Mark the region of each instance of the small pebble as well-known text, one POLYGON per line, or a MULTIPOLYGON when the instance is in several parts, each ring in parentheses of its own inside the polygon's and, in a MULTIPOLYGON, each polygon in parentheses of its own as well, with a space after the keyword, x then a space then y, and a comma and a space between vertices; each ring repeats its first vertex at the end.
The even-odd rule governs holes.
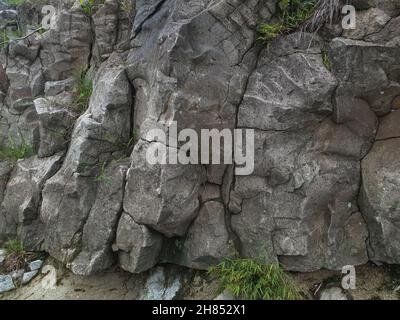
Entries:
POLYGON ((31 271, 35 271, 40 269, 42 267, 43 261, 41 260, 37 260, 29 263, 29 268, 31 271))
POLYGON ((15 289, 15 285, 14 285, 12 277, 9 275, 0 275, 0 294, 11 290, 15 289))
POLYGON ((32 271, 24 273, 22 280, 22 285, 26 285, 27 284, 31 281, 32 281, 32 279, 36 277, 39 271, 40 270, 34 270, 36 271, 32 271))

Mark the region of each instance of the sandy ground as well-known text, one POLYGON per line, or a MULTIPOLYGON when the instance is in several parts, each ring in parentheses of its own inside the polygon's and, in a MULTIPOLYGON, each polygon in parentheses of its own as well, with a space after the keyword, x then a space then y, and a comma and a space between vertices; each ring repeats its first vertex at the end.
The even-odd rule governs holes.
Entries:
MULTIPOLYGON (((57 269, 57 281, 54 289, 45 288, 49 275, 41 275, 36 278, 28 285, 0 296, 0 299, 7 300, 13 299, 22 300, 95 300, 129 300, 138 299, 140 292, 140 287, 143 283, 143 277, 135 276, 117 269, 99 275, 88 277, 77 276, 64 269, 57 269)), ((400 285, 400 267, 378 266, 370 264, 357 268, 357 289, 349 292, 355 300, 389 300, 400 299, 400 294, 394 290, 400 285)), ((326 271, 319 271, 314 273, 291 274, 297 285, 301 289, 312 297, 311 291, 321 284, 340 285, 340 272, 326 271)), ((199 276, 194 276, 191 282, 190 288, 186 288, 185 299, 212 299, 218 292, 220 286, 216 283, 209 283, 199 276)))
MULTIPOLYGON (((372 264, 368 264, 356 268, 356 290, 350 290, 349 293, 354 300, 400 300, 400 292, 394 290, 400 286, 400 266, 377 266, 372 264)), ((316 272, 310 273, 294 274, 292 275, 295 281, 304 292, 308 292, 317 287, 322 283, 336 286, 340 286, 341 280, 341 272, 323 270, 316 272)))

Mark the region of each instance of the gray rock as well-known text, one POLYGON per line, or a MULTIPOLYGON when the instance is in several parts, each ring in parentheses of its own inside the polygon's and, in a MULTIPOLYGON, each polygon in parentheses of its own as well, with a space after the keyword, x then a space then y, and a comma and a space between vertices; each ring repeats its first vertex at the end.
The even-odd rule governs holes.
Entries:
POLYGON ((371 35, 377 33, 383 29, 386 24, 390 21, 391 17, 383 11, 379 9, 375 8, 371 8, 365 11, 358 12, 357 17, 356 29, 352 30, 345 30, 342 37, 344 37, 356 40, 362 40, 371 35))
POLYGON ((0 293, 2 293, 10 291, 16 288, 14 284, 11 276, 7 275, 0 275, 0 293))
POLYGON ((35 271, 39 270, 42 266, 43 265, 43 261, 41 260, 36 260, 29 263, 29 268, 31 271, 35 271))
POLYGON ((118 226, 116 242, 114 246, 114 250, 119 250, 119 265, 125 270, 134 273, 140 273, 152 268, 158 263, 159 256, 161 249, 163 239, 161 235, 156 232, 151 230, 145 226, 137 224, 128 214, 124 213, 121 218, 118 226))
POLYGON ((124 70, 121 66, 121 57, 115 55, 102 65, 94 81, 94 92, 87 112, 76 123, 72 134, 70 146, 61 170, 55 176, 48 180, 43 191, 43 199, 41 211, 41 216, 46 226, 44 247, 56 258, 66 263, 70 263, 80 253, 83 229, 97 197, 97 188, 103 172, 107 165, 114 157, 118 159, 125 155, 131 132, 131 89, 124 70))
POLYGON ((282 38, 273 44, 272 55, 267 48, 262 52, 256 71, 251 75, 247 89, 239 109, 238 120, 239 127, 252 128, 263 130, 298 130, 319 122, 332 112, 331 96, 336 85, 335 79, 323 65, 321 55, 298 51, 292 53, 279 55, 275 55, 290 39, 282 38))
POLYGON ((193 165, 152 165, 147 162, 146 157, 147 151, 151 144, 145 142, 141 142, 135 147, 132 157, 132 165, 128 172, 125 198, 124 203, 124 210, 131 215, 135 222, 148 226, 168 237, 181 236, 185 234, 189 226, 197 215, 199 206, 198 195, 203 176, 203 171, 201 167, 193 165))
POLYGON ((104 2, 104 5, 92 16, 93 20, 95 32, 96 37, 94 45, 94 51, 95 59, 99 62, 101 62, 108 58, 112 53, 117 40, 118 32, 118 10, 119 12, 118 4, 118 0, 108 0, 104 2))
POLYGON ((377 116, 381 117, 386 115, 391 112, 392 109, 395 109, 393 103, 396 97, 400 95, 400 84, 395 82, 391 82, 387 88, 380 90, 374 90, 364 95, 364 99, 371 106, 371 110, 375 112, 377 116))
POLYGON ((362 264, 368 261, 365 242, 368 236, 366 226, 358 210, 357 199, 360 181, 360 160, 365 156, 372 144, 377 128, 377 118, 364 101, 348 98, 338 98, 333 108, 331 97, 336 83, 333 77, 324 67, 320 58, 317 43, 308 51, 301 42, 296 43, 297 50, 285 48, 296 40, 289 36, 273 43, 271 49, 261 54, 259 64, 249 81, 249 85, 239 112, 239 123, 248 128, 264 129, 255 131, 255 170, 253 175, 245 177, 236 177, 229 206, 233 211, 232 226, 240 241, 241 252, 244 256, 263 259, 268 263, 281 262, 287 269, 299 271, 310 271, 322 268, 338 269, 347 264, 362 264), (297 94, 283 94, 271 108, 269 92, 280 94, 282 89, 294 86, 292 92, 299 90, 297 94), (301 89, 293 84, 306 82, 309 76, 311 81, 322 76, 326 77, 323 85, 316 85, 301 89), (260 124, 260 111, 250 112, 253 105, 258 105, 269 114, 260 124), (286 116, 286 99, 292 99, 293 108, 286 116), (325 118, 333 111, 333 121, 325 118), (272 68, 275 79, 269 83, 272 68), (310 109, 310 100, 316 102, 314 107, 310 109), (303 97, 304 90, 308 90, 310 94, 303 97), (271 86, 264 90, 265 81, 271 86), (312 70, 307 62, 312 60, 312 70), (253 100, 245 100, 248 95, 253 100), (357 229, 357 235, 352 233, 357 229))
POLYGON ((42 48, 40 52, 40 56, 42 63, 44 76, 47 81, 54 81, 63 80, 87 68, 92 40, 90 20, 84 13, 79 3, 78 3, 68 10, 62 9, 57 12, 56 27, 43 34, 42 44, 42 48))
POLYGON ((376 140, 385 140, 393 138, 400 138, 400 129, 398 125, 398 124, 400 120, 400 111, 398 110, 391 112, 390 114, 383 118, 381 118, 378 132, 376 138, 376 140))
POLYGON ((62 151, 66 149, 70 140, 70 137, 73 125, 77 115, 65 105, 59 97, 56 99, 51 99, 39 98, 34 101, 36 113, 37 113, 39 121, 40 145, 39 144, 38 156, 43 158, 51 156, 58 152, 62 151))
POLYGON ((7 25, 11 24, 16 23, 18 18, 18 14, 16 10, 11 9, 3 8, 0 7, 0 28, 2 29, 6 27, 7 25))
POLYGON ((319 300, 349 300, 349 299, 345 293, 341 288, 337 287, 331 287, 333 288, 329 288, 325 289, 321 292, 319 300))
MULTIPOLYGON (((127 160, 112 162, 105 170, 104 175, 104 179, 100 184, 95 202, 90 212, 87 220, 83 229, 81 252, 79 254, 69 266, 72 271, 76 274, 83 275, 88 275, 108 269, 114 264, 116 259, 111 247, 115 237, 118 223, 122 209, 123 192, 125 184, 125 176, 129 163, 127 160)), ((126 235, 130 238, 133 235, 126 235)))
POLYGON ((400 173, 399 169, 400 167, 398 150, 400 146, 400 139, 395 138, 376 142, 371 151, 362 162, 362 171, 363 183, 359 201, 361 210, 368 225, 369 235, 369 258, 374 261, 395 264, 400 262, 400 238, 398 235, 399 229, 396 218, 400 211, 398 196, 400 189, 399 177, 400 173))
POLYGON ((65 91, 68 91, 72 89, 75 81, 73 78, 69 78, 64 80, 56 81, 48 81, 45 83, 45 87, 44 91, 46 96, 55 96, 65 91))
POLYGON ((8 88, 8 80, 6 74, 6 72, 1 63, 0 64, 0 91, 4 92, 3 93, 7 92, 8 88))
POLYGON ((221 301, 229 301, 236 300, 235 298, 229 291, 225 290, 225 291, 218 295, 214 300, 221 301))
POLYGON ((4 262, 6 257, 6 253, 5 250, 0 249, 0 266, 1 266, 3 262, 4 262))
POLYGON ((15 285, 19 286, 21 284, 22 278, 24 274, 25 270, 23 269, 20 269, 16 270, 9 274, 14 282, 15 285))
POLYGON ((353 0, 352 3, 356 8, 357 9, 364 10, 373 7, 380 9, 384 11, 388 14, 393 17, 398 15, 400 12, 400 5, 398 1, 396 0, 353 0))
POLYGON ((175 299, 178 293, 182 286, 182 281, 180 278, 179 274, 177 274, 173 277, 169 277, 165 272, 163 267, 156 267, 153 271, 147 280, 144 289, 142 300, 171 300, 175 299))
POLYGON ((396 67, 396 62, 397 58, 400 53, 400 47, 395 44, 383 44, 340 38, 335 38, 330 45, 330 57, 333 67, 333 72, 340 82, 337 93, 344 96, 368 97, 371 92, 380 92, 385 90, 391 85, 392 81, 396 82, 400 73, 400 67, 396 67))
POLYGON ((41 192, 47 179, 54 175, 60 166, 62 155, 58 154, 52 157, 43 159, 34 157, 24 160, 18 162, 14 171, 8 183, 4 198, 3 205, 5 212, 8 229, 18 236, 26 249, 31 250, 39 250, 43 237, 41 223, 39 216, 39 210, 41 202, 41 192))
POLYGON ((222 202, 212 201, 208 201, 203 204, 198 216, 189 229, 182 244, 182 248, 177 248, 181 250, 181 257, 179 261, 179 265, 184 265, 191 268, 207 270, 211 266, 219 263, 226 258, 232 258, 235 254, 228 230, 225 224, 225 210, 222 202))
POLYGON ((35 270, 33 271, 27 272, 23 274, 22 281, 22 285, 25 285, 32 281, 38 274, 39 272, 39 270, 35 270))

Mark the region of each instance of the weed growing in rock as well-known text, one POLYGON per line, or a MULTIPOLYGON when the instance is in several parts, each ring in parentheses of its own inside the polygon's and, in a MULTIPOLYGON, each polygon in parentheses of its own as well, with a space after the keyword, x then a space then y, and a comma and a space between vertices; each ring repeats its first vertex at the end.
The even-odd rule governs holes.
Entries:
POLYGON ((220 264, 209 269, 209 274, 220 279, 223 289, 226 289, 238 298, 249 300, 299 300, 303 299, 301 294, 298 292, 293 284, 280 266, 275 264, 267 265, 251 259, 242 259, 230 260, 228 259, 220 264))
POLYGON ((33 155, 34 154, 32 146, 27 143, 23 140, 20 144, 16 144, 11 138, 9 141, 9 145, 7 146, 2 146, 0 149, 0 158, 9 160, 14 161, 27 158, 33 155))
POLYGON ((80 4, 82 9, 86 15, 91 16, 94 12, 97 7, 103 4, 104 4, 105 0, 80 0, 80 4))
POLYGON ((13 6, 19 6, 28 1, 26 0, 4 0, 5 3, 10 5, 13 6))
POLYGON ((134 7, 134 5, 131 0, 119 0, 118 3, 119 3, 119 7, 123 12, 127 12, 129 13, 133 11, 134 7))
POLYGON ((103 163, 100 169, 100 173, 99 174, 96 178, 96 182, 103 183, 108 183, 110 182, 110 178, 107 176, 105 171, 106 167, 106 163, 103 163))
POLYGON ((73 103, 75 110, 79 112, 80 114, 86 111, 89 105, 90 98, 92 94, 93 90, 93 84, 91 80, 86 77, 86 71, 81 71, 75 76, 75 80, 73 88, 73 103))
POLYGON ((10 39, 5 29, 4 28, 1 32, 0 41, 0 49, 5 47, 9 44, 10 40, 10 39))
POLYGON ((328 52, 325 48, 321 48, 323 49, 321 50, 323 63, 324 65, 328 71, 332 71, 332 64, 329 58, 328 52))
POLYGON ((9 255, 13 253, 20 253, 18 254, 24 253, 24 251, 23 244, 19 241, 15 239, 7 241, 4 245, 4 249, 6 253, 6 255, 9 255))
POLYGON ((4 249, 6 253, 6 258, 4 262, 3 267, 4 271, 7 273, 24 268, 24 267, 26 263, 26 253, 23 247, 22 243, 17 240, 13 239, 8 241, 4 244, 4 249))
POLYGON ((258 40, 265 42, 269 42, 281 35, 290 33, 300 28, 312 32, 316 32, 328 21, 332 22, 337 15, 339 11, 341 0, 279 0, 279 7, 280 15, 277 22, 266 24, 268 23, 261 24, 258 29, 258 40))

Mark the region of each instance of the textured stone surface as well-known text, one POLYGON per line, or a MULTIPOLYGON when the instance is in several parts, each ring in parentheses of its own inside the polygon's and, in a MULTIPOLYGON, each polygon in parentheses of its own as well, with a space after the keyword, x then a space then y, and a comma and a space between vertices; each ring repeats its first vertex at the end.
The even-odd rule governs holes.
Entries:
POLYGON ((204 173, 201 167, 191 165, 187 166, 183 165, 152 165, 147 162, 146 157, 146 153, 150 143, 145 142, 137 145, 132 155, 132 165, 128 172, 125 198, 124 203, 124 209, 137 223, 147 225, 168 237, 177 236, 183 236, 191 223, 197 215, 199 207, 198 194, 204 173))
POLYGON ((37 270, 33 270, 35 271, 32 271, 24 273, 21 281, 22 285, 25 285, 32 281, 38 274, 40 272, 37 270))
MULTIPOLYGON (((68 266, 75 274, 88 275, 102 271, 115 264, 132 273, 144 272, 161 263, 177 264, 191 268, 204 269, 238 253, 245 257, 261 258, 268 262, 279 262, 289 270, 311 271, 323 268, 339 269, 344 265, 359 265, 369 261, 400 263, 400 246, 398 237, 399 149, 400 132, 398 128, 400 87, 400 7, 396 0, 353 0, 359 10, 356 30, 317 35, 294 33, 282 36, 265 46, 256 41, 258 24, 270 21, 276 12, 276 0, 159 0, 126 2, 108 0, 95 6, 90 16, 84 12, 79 1, 51 1, 57 8, 56 26, 52 30, 14 42, 0 54, 0 148, 30 145, 37 156, 14 163, 5 159, 0 160, 0 236, 18 236, 26 246, 42 249, 68 266), (166 147, 170 151, 182 146, 169 141, 150 141, 146 133, 155 128, 172 133, 171 121, 177 121, 179 129, 223 129, 246 128, 255 130, 255 170, 250 176, 235 176, 235 165, 151 164, 145 160, 150 147, 166 147), (76 76, 84 74, 93 84, 93 93, 88 106, 78 110, 76 103, 76 76)), ((159 271, 153 278, 165 283, 148 293, 148 297, 175 298, 180 281, 159 271)), ((21 20, 24 30, 39 20, 37 7, 28 3, 10 14, 21 20)))
POLYGON ((343 300, 349 300, 349 299, 342 289, 338 287, 331 287, 333 288, 329 288, 325 289, 321 292, 319 300, 332 300, 336 301, 343 300))
POLYGON ((70 265, 71 270, 76 274, 84 275, 88 275, 105 270, 115 263, 116 260, 111 248, 115 235, 119 218, 122 212, 122 206, 123 192, 125 184, 125 176, 129 163, 125 160, 112 163, 105 169, 104 178, 100 184, 95 202, 83 229, 82 242, 82 246, 81 251, 77 257, 70 265))
POLYGON ((25 248, 29 250, 38 250, 43 240, 43 226, 39 218, 39 212, 42 199, 41 192, 46 181, 56 173, 61 164, 62 155, 58 154, 52 157, 43 159, 35 157, 18 162, 15 169, 8 182, 3 203, 9 234, 18 235, 25 248))
POLYGON ((120 61, 118 56, 102 65, 94 82, 94 90, 89 109, 76 123, 72 135, 69 149, 62 167, 58 173, 47 182, 43 192, 43 201, 41 211, 42 218, 46 226, 45 247, 52 255, 65 262, 71 262, 79 252, 81 245, 81 240, 83 228, 96 199, 98 183, 108 161, 112 161, 114 152, 118 158, 124 150, 130 138, 131 112, 131 93, 129 84, 124 71, 118 64, 120 61))
POLYGON ((0 275, 0 293, 2 293, 15 289, 15 286, 11 277, 12 276, 6 275, 0 275))
POLYGON ((63 9, 57 12, 56 28, 50 30, 44 34, 42 42, 42 48, 40 52, 40 56, 42 63, 44 76, 47 81, 52 81, 63 80, 75 74, 88 66, 92 39, 90 20, 84 13, 78 0, 70 10, 63 9))
POLYGON ((400 244, 398 218, 400 208, 398 198, 400 187, 399 179, 400 171, 399 155, 400 139, 395 138, 384 141, 377 141, 371 151, 362 162, 362 168, 363 184, 360 201, 360 206, 368 225, 369 232, 370 258, 375 261, 391 263, 399 263, 400 259, 400 244))
POLYGON ((51 156, 58 152, 62 151, 66 149, 70 140, 71 131, 76 117, 72 110, 69 110, 60 103, 60 96, 56 99, 37 98, 34 102, 37 115, 38 113, 40 141, 38 153, 39 157, 46 157, 51 156))
POLYGON ((142 225, 138 225, 129 215, 124 213, 121 218, 118 226, 116 242, 114 248, 114 249, 119 250, 119 263, 124 270, 134 273, 139 273, 148 270, 157 264, 162 244, 162 236, 159 234, 142 225))

